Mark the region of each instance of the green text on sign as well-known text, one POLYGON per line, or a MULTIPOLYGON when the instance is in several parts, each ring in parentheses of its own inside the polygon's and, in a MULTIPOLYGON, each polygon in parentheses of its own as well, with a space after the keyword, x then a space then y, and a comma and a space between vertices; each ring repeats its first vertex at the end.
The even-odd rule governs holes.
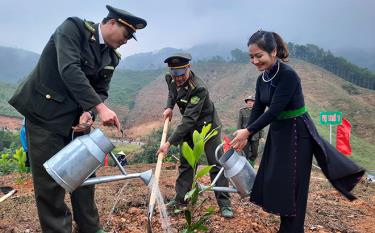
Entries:
POLYGON ((320 112, 320 123, 323 124, 338 125, 342 123, 342 112, 320 112))

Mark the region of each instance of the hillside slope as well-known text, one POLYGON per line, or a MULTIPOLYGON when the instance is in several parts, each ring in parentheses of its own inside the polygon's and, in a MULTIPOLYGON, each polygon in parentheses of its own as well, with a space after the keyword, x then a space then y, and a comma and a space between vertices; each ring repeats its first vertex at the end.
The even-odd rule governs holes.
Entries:
MULTIPOLYGON (((351 141, 353 149, 353 157, 364 164, 371 163, 370 167, 375 168, 375 162, 372 162, 375 151, 375 138, 372 136, 375 132, 375 92, 355 86, 351 86, 360 94, 352 95, 342 87, 349 83, 327 71, 309 63, 299 60, 291 59, 290 64, 300 75, 304 91, 306 104, 312 117, 316 124, 319 131, 323 137, 329 139, 329 127, 320 125, 319 122, 319 111, 341 111, 344 117, 350 121, 352 125, 352 136, 351 141)), ((215 103, 225 131, 233 131, 235 128, 238 111, 244 104, 242 99, 246 96, 254 93, 256 79, 259 74, 254 67, 246 64, 232 64, 228 63, 218 64, 209 64, 205 63, 196 65, 192 68, 196 74, 205 80, 209 88, 212 98, 215 103)), ((127 134, 133 137, 138 137, 151 132, 162 125, 162 114, 164 105, 166 100, 167 88, 163 75, 159 75, 156 79, 146 86, 138 93, 134 108, 130 111, 127 122, 127 134)), ((174 125, 178 122, 180 115, 175 107, 174 125)))

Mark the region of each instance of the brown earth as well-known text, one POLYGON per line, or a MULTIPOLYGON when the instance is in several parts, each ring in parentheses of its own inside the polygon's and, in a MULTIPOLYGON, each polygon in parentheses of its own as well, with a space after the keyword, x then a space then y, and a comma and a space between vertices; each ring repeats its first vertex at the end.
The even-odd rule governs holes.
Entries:
MULTIPOLYGON (((355 188, 354 193, 359 199, 350 203, 337 193, 323 177, 319 171, 313 171, 312 176, 305 225, 305 232, 364 233, 375 232, 375 185, 363 181, 355 188)), ((149 191, 142 181, 135 179, 126 181, 112 182, 96 186, 96 200, 103 228, 109 232, 122 232, 131 233, 146 232, 147 214, 149 191)), ((33 194, 31 175, 28 174, 22 177, 18 174, 15 173, 0 177, 0 186, 8 185, 16 188, 18 192, 0 204, 0 232, 40 232, 33 194)), ((209 232, 225 233, 230 232, 243 233, 260 232, 269 233, 277 231, 279 220, 277 216, 265 212, 260 208, 250 203, 247 198, 241 199, 239 195, 232 193, 232 206, 235 212, 234 218, 229 220, 222 218, 219 214, 213 193, 207 192, 203 194, 210 199, 205 207, 212 206, 216 208, 216 212, 211 218, 208 224, 209 232)), ((172 198, 174 194, 174 185, 176 174, 175 165, 171 163, 164 163, 160 182, 162 195, 166 201, 172 198)), ((184 224, 184 217, 180 214, 170 214, 172 233, 181 230, 184 224)), ((126 168, 128 173, 139 172, 154 168, 155 164, 135 165, 126 168)), ((97 175, 110 175, 119 174, 119 169, 111 167, 100 168, 97 175)), ((153 226, 154 232, 163 232, 159 219, 159 214, 157 211, 153 218, 153 226)), ((204 176, 202 183, 208 183, 208 178, 204 176)))
POLYGON ((0 129, 11 130, 17 130, 21 128, 22 124, 22 118, 8 116, 2 115, 0 115, 0 129))

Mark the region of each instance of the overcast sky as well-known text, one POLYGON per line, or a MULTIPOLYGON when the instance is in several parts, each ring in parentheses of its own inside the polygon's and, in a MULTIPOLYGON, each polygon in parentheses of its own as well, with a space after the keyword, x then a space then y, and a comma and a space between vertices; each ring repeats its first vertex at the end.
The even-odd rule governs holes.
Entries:
POLYGON ((76 16, 97 22, 107 15, 106 4, 124 9, 147 20, 148 26, 144 29, 137 32, 138 42, 131 41, 119 50, 125 56, 139 52, 155 51, 164 47, 187 48, 197 44, 213 42, 221 42, 241 44, 245 47, 248 37, 259 28, 278 32, 287 41, 301 44, 312 43, 331 50, 344 47, 375 48, 375 0, 270 0, 266 1, 244 0, 120 0, 114 1, 92 0, 0 0, 0 45, 25 49, 40 53, 51 34, 64 19, 70 16, 76 16))

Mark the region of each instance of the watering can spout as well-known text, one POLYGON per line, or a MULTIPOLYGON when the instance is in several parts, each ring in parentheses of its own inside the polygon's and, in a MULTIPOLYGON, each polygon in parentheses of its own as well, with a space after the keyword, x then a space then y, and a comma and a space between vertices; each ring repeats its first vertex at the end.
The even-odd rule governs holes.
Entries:
POLYGON ((152 174, 152 169, 149 170, 144 172, 143 171, 140 175, 140 180, 141 178, 146 185, 148 185, 149 184, 151 180, 153 175, 152 174))

